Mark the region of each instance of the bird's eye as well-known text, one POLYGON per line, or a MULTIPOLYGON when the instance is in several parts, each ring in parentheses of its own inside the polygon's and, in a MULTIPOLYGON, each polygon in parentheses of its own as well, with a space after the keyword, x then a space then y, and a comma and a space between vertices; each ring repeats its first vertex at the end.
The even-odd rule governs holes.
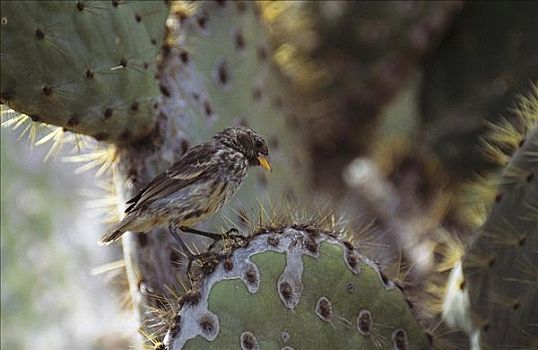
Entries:
POLYGON ((263 144, 260 140, 256 140, 255 145, 257 148, 262 148, 263 144))

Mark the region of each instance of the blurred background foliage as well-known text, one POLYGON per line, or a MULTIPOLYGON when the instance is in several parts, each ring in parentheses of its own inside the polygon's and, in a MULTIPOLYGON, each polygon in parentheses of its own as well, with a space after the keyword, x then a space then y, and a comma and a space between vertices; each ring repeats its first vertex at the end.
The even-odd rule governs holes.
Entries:
MULTIPOLYGON (((294 123, 300 125, 308 142, 315 191, 338 202, 345 199, 351 217, 370 206, 368 195, 354 193, 344 181, 346 168, 355 158, 368 157, 375 161, 386 183, 391 184, 400 199, 398 214, 402 220, 424 216, 434 223, 411 223, 425 236, 406 243, 420 246, 424 241, 435 240, 432 227, 439 223, 465 237, 476 227, 477 222, 461 214, 459 207, 467 198, 460 198, 462 187, 478 174, 485 176, 498 166, 483 156, 482 139, 490 123, 514 116, 511 110, 518 95, 528 95, 538 78, 538 33, 535 29, 538 16, 538 2, 517 1, 485 2, 401 2, 318 1, 314 2, 260 2, 260 11, 269 28, 276 62, 294 90, 294 123)), ((92 275, 91 269, 119 258, 119 250, 99 248, 95 243, 103 227, 87 207, 88 200, 79 194, 83 188, 97 191, 95 171, 75 175, 74 167, 57 160, 73 152, 63 148, 52 161, 44 162, 46 147, 32 148, 25 138, 19 141, 17 131, 2 129, 1 150, 2 349, 42 348, 47 349, 121 349, 130 347, 127 338, 133 339, 134 317, 121 311, 119 298, 103 275, 92 275)))

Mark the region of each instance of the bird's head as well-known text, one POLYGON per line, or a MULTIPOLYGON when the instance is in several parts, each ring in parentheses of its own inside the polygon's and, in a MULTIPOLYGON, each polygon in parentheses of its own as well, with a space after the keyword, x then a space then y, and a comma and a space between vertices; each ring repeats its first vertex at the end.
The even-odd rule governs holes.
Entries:
POLYGON ((258 165, 271 172, 271 165, 269 161, 268 150, 265 140, 258 134, 250 128, 242 126, 236 126, 225 129, 216 135, 215 138, 218 142, 221 142, 230 147, 244 154, 248 160, 250 166, 254 166, 258 165))

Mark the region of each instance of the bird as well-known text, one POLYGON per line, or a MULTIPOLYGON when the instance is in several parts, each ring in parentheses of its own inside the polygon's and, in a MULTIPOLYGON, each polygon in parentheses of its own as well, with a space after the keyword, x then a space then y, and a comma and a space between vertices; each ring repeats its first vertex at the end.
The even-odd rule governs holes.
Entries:
MULTIPOLYGON (((244 126, 233 126, 222 130, 207 141, 189 149, 172 165, 153 179, 132 198, 126 202, 128 206, 123 219, 107 231, 99 240, 100 245, 108 245, 116 241, 127 231, 141 233, 146 232, 155 227, 168 225, 169 231, 188 253, 187 248, 179 236, 178 230, 199 234, 218 240, 222 235, 196 230, 192 227, 204 221, 216 212, 237 193, 246 177, 249 167, 258 166, 271 172, 268 148, 264 139, 252 129, 244 126)), ((232 228, 229 232, 238 230, 232 228)))

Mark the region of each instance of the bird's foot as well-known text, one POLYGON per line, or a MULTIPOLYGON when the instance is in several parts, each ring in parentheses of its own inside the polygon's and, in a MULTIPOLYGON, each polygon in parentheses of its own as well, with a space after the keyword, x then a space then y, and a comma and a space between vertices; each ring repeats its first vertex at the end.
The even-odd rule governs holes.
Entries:
POLYGON ((225 240, 233 240, 234 244, 234 245, 238 245, 238 242, 243 243, 245 238, 243 235, 239 234, 239 232, 237 228, 231 228, 223 234, 219 235, 219 239, 214 241, 208 248, 208 252, 211 252, 219 241, 225 240))
MULTIPOLYGON (((169 229, 170 233, 179 244, 184 252, 188 262, 186 272, 191 282, 195 280, 195 274, 192 273, 192 266, 194 262, 198 262, 202 271, 206 273, 219 262, 218 255, 214 253, 209 250, 207 252, 196 254, 187 246, 180 236, 176 227, 170 224, 169 229)), ((215 243, 221 240, 223 235, 218 235, 214 243, 215 243)), ((186 232, 191 232, 185 230, 182 228, 179 229, 186 232)))
POLYGON ((199 235, 213 239, 214 241, 208 248, 205 253, 195 254, 190 250, 180 237, 175 226, 170 226, 169 231, 184 251, 188 261, 187 270, 187 274, 191 275, 192 264, 195 262, 199 262, 202 267, 211 266, 215 265, 213 257, 219 255, 213 252, 213 250, 218 243, 224 240, 233 240, 232 246, 243 246, 245 242, 245 237, 239 233, 238 228, 231 228, 224 233, 220 234, 202 231, 186 227, 179 227, 179 230, 185 232, 199 235))
POLYGON ((191 272, 193 262, 198 261, 203 261, 207 254, 205 253, 201 253, 203 254, 195 254, 188 256, 187 273, 187 274, 191 279, 192 282, 193 278, 191 272))
POLYGON ((231 228, 223 234, 223 236, 231 238, 235 236, 240 236, 239 233, 238 229, 233 227, 231 228), (236 234, 231 234, 234 233, 236 234))

